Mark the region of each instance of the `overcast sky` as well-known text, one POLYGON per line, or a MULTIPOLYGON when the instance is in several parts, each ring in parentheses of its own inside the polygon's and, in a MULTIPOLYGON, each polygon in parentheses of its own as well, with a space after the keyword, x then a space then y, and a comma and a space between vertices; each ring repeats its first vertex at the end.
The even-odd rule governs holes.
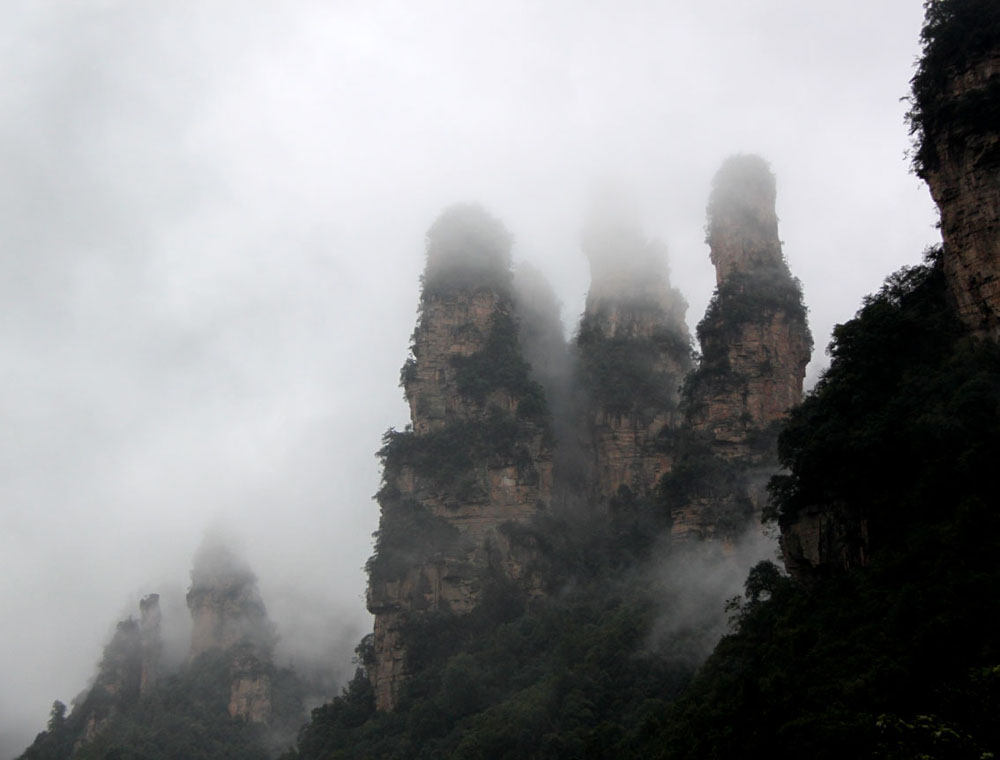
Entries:
POLYGON ((737 151, 763 154, 777 175, 780 230, 791 269, 802 281, 817 346, 809 381, 822 369, 831 326, 852 317, 863 295, 937 239, 936 216, 925 187, 908 171, 904 97, 918 48, 921 0, 846 0, 800 3, 784 0, 574 0, 294 2, 148 0, 7 0, 0 11, 0 519, 0 752, 15 753, 42 727, 53 699, 70 700, 85 686, 115 621, 135 610, 141 594, 159 590, 167 614, 181 615, 192 555, 207 526, 226 525, 254 567, 289 654, 326 652, 342 661, 370 622, 363 604, 365 562, 377 522, 377 450, 383 430, 408 422, 397 381, 415 319, 425 231, 441 208, 455 201, 479 201, 505 222, 515 237, 514 260, 530 260, 552 280, 570 332, 581 311, 589 273, 577 242, 593 178, 611 174, 636 192, 647 233, 668 245, 674 282, 688 298, 693 329, 715 286, 702 227, 711 178, 723 158, 737 151))

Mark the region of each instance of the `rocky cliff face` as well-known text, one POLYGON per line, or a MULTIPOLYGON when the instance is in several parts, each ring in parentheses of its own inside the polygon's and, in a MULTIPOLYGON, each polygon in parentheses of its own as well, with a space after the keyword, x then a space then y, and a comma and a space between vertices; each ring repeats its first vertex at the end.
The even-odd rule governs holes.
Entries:
POLYGON ((228 650, 237 645, 249 644, 263 655, 268 656, 274 644, 275 634, 257 587, 256 577, 242 561, 221 545, 204 545, 196 559, 192 574, 192 582, 186 597, 193 624, 189 660, 211 650, 228 650))
POLYGON ((924 53, 913 83, 911 123, 918 139, 914 164, 918 174, 926 180, 941 215, 941 231, 945 246, 944 266, 952 299, 963 322, 980 336, 1000 340, 1000 182, 1000 68, 1000 9, 989 3, 944 3, 929 7, 923 33, 924 53))
POLYGON ((111 641, 105 648, 93 686, 81 702, 73 709, 82 727, 75 743, 75 750, 93 740, 118 714, 132 706, 155 686, 162 643, 160 635, 160 618, 157 595, 153 594, 140 601, 140 620, 130 617, 118 623, 111 641))
POLYGON ((747 451, 749 435, 777 421, 802 398, 802 385, 812 346, 798 283, 793 279, 782 254, 775 211, 775 180, 765 162, 756 156, 737 156, 727 161, 716 175, 709 205, 708 241, 717 278, 717 291, 697 331, 703 355, 687 399, 689 422, 694 429, 706 432, 722 454, 735 455, 747 451))
POLYGON ((403 367, 401 382, 411 409, 411 426, 403 432, 389 431, 382 452, 384 484, 378 496, 382 512, 375 555, 369 563, 368 608, 375 615, 373 684, 379 708, 392 709, 407 671, 406 625, 429 612, 466 613, 475 607, 487 585, 495 581, 514 582, 527 594, 539 594, 540 582, 533 572, 534 548, 511 529, 548 507, 552 484, 551 436, 544 395, 521 354, 511 284, 508 235, 499 223, 477 207, 463 206, 447 210, 430 230, 419 321, 413 336, 411 359, 403 367))
POLYGON ((244 561, 233 553, 225 544, 208 539, 198 551, 192 572, 192 583, 187 595, 187 603, 192 616, 192 631, 189 662, 214 651, 230 660, 230 699, 228 708, 230 715, 256 722, 266 722, 270 714, 270 673, 276 634, 258 590, 256 577, 244 561))
POLYGON ((132 617, 118 623, 112 640, 105 648, 103 657, 93 686, 81 704, 75 709, 80 711, 83 727, 74 749, 93 740, 110 722, 120 712, 135 703, 140 695, 143 666, 142 637, 139 623, 132 617))
POLYGON ((766 501, 765 483, 776 468, 773 428, 802 397, 803 380, 812 347, 799 285, 784 262, 777 226, 774 177, 763 158, 743 154, 727 160, 716 175, 710 200, 707 240, 717 277, 717 290, 697 331, 702 353, 698 368, 688 379, 685 387, 686 435, 680 453, 688 477, 692 470, 701 472, 699 488, 674 489, 672 502, 673 532, 676 538, 736 535, 757 518, 766 501), (714 468, 716 477, 703 477, 714 468))
MULTIPOLYGON (((996 181, 1000 172, 1000 122, 994 121, 991 129, 970 131, 959 123, 934 135, 938 163, 925 176, 932 195, 940 210, 942 235, 947 253, 944 262, 951 292, 962 320, 976 333, 1000 341, 1000 184, 996 181)), ((982 104, 974 107, 997 109, 981 102, 988 99, 996 103, 1000 98, 1000 50, 995 49, 990 54, 969 63, 964 70, 954 72, 946 84, 946 98, 957 104, 982 104)))
POLYGON ((649 498, 661 477, 672 469, 672 434, 683 420, 679 407, 679 387, 693 364, 689 333, 684 318, 687 304, 680 292, 670 286, 664 245, 644 238, 634 213, 612 199, 604 198, 584 230, 583 247, 591 266, 591 284, 576 340, 579 369, 578 386, 585 396, 582 431, 589 462, 590 500, 606 506, 612 499, 649 498))

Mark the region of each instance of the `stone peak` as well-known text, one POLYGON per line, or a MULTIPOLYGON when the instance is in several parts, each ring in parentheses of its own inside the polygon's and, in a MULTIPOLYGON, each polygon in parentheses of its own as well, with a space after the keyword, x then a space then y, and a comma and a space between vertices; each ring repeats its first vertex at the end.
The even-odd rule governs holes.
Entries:
POLYGON ((786 270, 777 229, 778 220, 775 209, 776 191, 775 177, 766 161, 759 156, 751 154, 737 154, 725 160, 713 179, 707 214, 708 219, 706 240, 711 250, 711 259, 716 268, 719 285, 732 274, 771 269, 786 270))
POLYGON ((233 551, 230 546, 217 537, 211 536, 205 539, 196 555, 191 575, 192 583, 186 598, 193 622, 190 659, 210 649, 228 649, 236 645, 249 646, 258 656, 269 657, 276 639, 275 632, 258 589, 256 577, 245 560, 233 551))

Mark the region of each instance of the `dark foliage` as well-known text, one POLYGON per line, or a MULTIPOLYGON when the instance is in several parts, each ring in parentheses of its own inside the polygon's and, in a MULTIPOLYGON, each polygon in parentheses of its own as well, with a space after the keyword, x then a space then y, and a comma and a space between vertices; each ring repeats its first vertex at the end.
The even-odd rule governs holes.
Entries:
MULTIPOLYGON (((605 317, 600 314, 584 314, 575 340, 579 350, 581 381, 595 402, 611 414, 626 414, 653 415, 674 409, 678 402, 678 390, 683 374, 691 364, 691 349, 689 340, 680 328, 674 329, 664 325, 650 336, 606 335, 603 325, 605 317)), ((664 315, 659 307, 649 307, 645 321, 664 321, 664 315)))
POLYGON ((415 654, 421 667, 407 685, 395 713, 374 713, 368 687, 360 674, 334 703, 313 712, 313 720, 300 736, 298 758, 435 758, 570 758, 636 757, 657 727, 669 701, 682 689, 690 675, 688 667, 667 665, 654 655, 641 655, 654 608, 639 584, 623 586, 610 583, 582 588, 541 607, 524 609, 509 593, 499 592, 466 618, 442 617, 423 620, 411 639, 423 645, 415 654))
POLYGON ((269 726, 265 726, 230 717, 227 710, 230 696, 232 652, 209 651, 135 701, 116 703, 114 711, 102 713, 107 719, 93 739, 84 743, 74 752, 73 746, 82 736, 87 718, 95 714, 93 701, 90 696, 67 717, 54 707, 48 728, 22 756, 21 760, 82 760, 174 760, 181 758, 196 760, 267 760, 294 738, 295 729, 302 719, 301 687, 294 672, 264 663, 260 667, 271 679, 273 717, 269 726))
MULTIPOLYGON (((537 430, 532 423, 508 414, 494 407, 481 419, 454 421, 435 431, 419 434, 411 430, 399 431, 390 428, 383 437, 383 445, 377 454, 382 462, 384 483, 390 483, 399 473, 404 466, 411 467, 417 475, 427 479, 440 489, 448 489, 455 497, 461 497, 465 486, 474 487, 477 463, 488 462, 498 464, 516 461, 521 448, 535 436, 537 430)), ((470 493, 465 495, 471 498, 476 495, 470 493)))
POLYGON ((775 484, 776 510, 787 519, 805 504, 837 503, 868 519, 874 559, 867 568, 800 586, 771 571, 750 574, 747 603, 736 607, 739 631, 723 639, 686 696, 672 711, 668 730, 656 756, 675 758, 771 757, 788 758, 896 757, 979 758, 1000 747, 1000 731, 995 720, 1000 652, 990 621, 1000 616, 1000 601, 993 590, 1000 581, 1000 530, 992 472, 1000 452, 1000 353, 996 347, 966 339, 948 308, 939 264, 933 255, 928 265, 894 274, 879 294, 867 299, 857 318, 835 330, 831 367, 808 400, 794 412, 780 442, 782 458, 792 474, 775 484))
POLYGON ((436 556, 444 556, 457 547, 459 536, 458 529, 443 519, 435 516, 423 505, 412 499, 405 498, 394 489, 383 488, 379 496, 384 516, 375 535, 375 552, 366 564, 366 570, 372 583, 403 579, 408 570, 436 556))
POLYGON ((458 389, 462 395, 481 404, 485 403, 490 393, 500 390, 507 390, 517 401, 518 415, 541 424, 546 424, 547 406, 544 393, 540 385, 531 378, 531 367, 523 357, 518 338, 518 325, 507 310, 501 308, 494 315, 490 333, 483 350, 467 356, 455 356, 450 360, 455 369, 458 389))
POLYGON ((733 272, 718 286, 696 331, 702 354, 698 368, 685 377, 682 396, 694 403, 705 403, 712 392, 731 393, 745 381, 732 370, 729 361, 729 348, 743 338, 744 329, 749 325, 767 325, 778 315, 790 326, 801 325, 807 348, 811 352, 813 339, 806 326, 807 311, 803 302, 800 282, 790 274, 786 264, 782 261, 774 267, 762 267, 750 273, 733 272))
POLYGON ((988 55, 1000 53, 1000 5, 994 0, 926 0, 925 5, 925 23, 921 34, 922 54, 916 73, 911 81, 912 89, 908 118, 914 139, 913 167, 916 173, 925 179, 939 164, 937 141, 945 135, 958 147, 969 137, 996 132, 1000 119, 1000 82, 995 81, 983 90, 971 93, 963 98, 956 98, 948 93, 948 81, 959 76, 971 66, 988 55))
MULTIPOLYGON (((741 466, 718 457, 697 439, 669 444, 680 453, 657 506, 646 503, 624 488, 611 500, 611 519, 568 524, 549 514, 533 526, 511 526, 541 547, 562 592, 532 606, 502 583, 481 607, 467 617, 427 616, 409 631, 415 670, 394 713, 373 713, 366 684, 358 680, 302 733, 300 758, 574 758, 887 757, 980 758, 997 749, 1000 648, 989 621, 999 619, 1000 535, 990 465, 1000 459, 1000 351, 966 337, 947 306, 939 261, 934 253, 926 266, 900 272, 864 304, 856 319, 836 329, 831 367, 781 437, 780 452, 790 474, 775 483, 776 512, 788 520, 803 504, 834 502, 865 514, 877 545, 868 567, 800 586, 770 564, 757 565, 747 579, 745 597, 729 607, 736 630, 724 639, 678 702, 691 670, 643 653, 650 634, 653 592, 635 570, 651 552, 671 503, 738 490, 741 466)), ((750 457, 763 457, 775 440, 770 429, 751 445, 750 457)))
POLYGON ((756 269, 752 272, 733 272, 716 288, 705 314, 696 331, 705 361, 710 364, 720 358, 725 347, 740 336, 740 332, 746 324, 767 323, 775 314, 782 313, 789 322, 805 324, 807 313, 802 298, 801 283, 792 276, 782 261, 779 266, 756 269))
POLYGON ((833 363, 812 394, 792 415, 779 440, 780 459, 792 474, 774 484, 780 515, 789 517, 806 505, 843 502, 867 518, 873 542, 888 541, 901 521, 935 518, 988 492, 992 469, 1000 456, 1000 443, 995 432, 1000 428, 1000 358, 991 346, 962 338, 962 327, 947 305, 943 273, 934 251, 928 265, 904 270, 890 277, 879 294, 868 298, 855 319, 835 329, 830 351, 833 363))
POLYGON ((721 457, 708 437, 696 434, 686 434, 675 442, 676 457, 671 471, 663 477, 658 487, 659 507, 668 515, 700 499, 702 513, 721 535, 739 536, 749 527, 753 506, 746 494, 748 489, 747 476, 759 464, 751 457, 721 457))

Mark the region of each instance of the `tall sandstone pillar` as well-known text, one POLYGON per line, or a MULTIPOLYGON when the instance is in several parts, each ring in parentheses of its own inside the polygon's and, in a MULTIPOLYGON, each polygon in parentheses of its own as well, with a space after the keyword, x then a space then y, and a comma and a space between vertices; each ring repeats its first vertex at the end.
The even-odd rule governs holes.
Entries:
POLYGON ((264 724, 271 718, 273 654, 277 636, 258 589, 256 577, 246 562, 218 540, 209 537, 198 550, 191 575, 192 581, 186 599, 192 618, 192 631, 189 662, 212 653, 225 658, 229 664, 230 698, 228 709, 230 716, 264 724))
POLYGON ((790 407, 801 401, 804 376, 812 346, 799 284, 792 276, 783 257, 775 210, 775 178, 764 160, 754 155, 738 155, 727 160, 716 174, 708 207, 707 240, 718 286, 697 332, 702 351, 699 366, 687 382, 685 402, 689 435, 683 452, 688 479, 672 484, 673 534, 678 538, 738 535, 756 517, 765 502, 765 482, 776 467, 775 428, 790 407), (686 488, 696 479, 703 484, 698 488, 686 488))
POLYGON ((502 224, 477 206, 455 206, 445 211, 427 233, 427 255, 418 323, 412 338, 412 356, 403 367, 400 380, 410 407, 411 425, 401 432, 389 430, 382 449, 383 485, 377 496, 381 511, 375 554, 369 562, 368 608, 374 615, 374 662, 369 670, 379 709, 393 709, 408 672, 406 626, 429 613, 465 614, 476 608, 490 584, 510 584, 527 595, 542 593, 531 564, 536 554, 530 540, 515 529, 549 506, 552 484, 551 431, 545 398, 521 353, 511 285, 510 238, 502 224))
POLYGON ((681 293, 670 286, 665 246, 643 235, 635 210, 622 198, 609 194, 597 200, 584 230, 582 245, 591 267, 591 283, 576 340, 580 384, 586 396, 583 437, 590 452, 590 498, 598 505, 651 497, 660 479, 672 466, 672 433, 684 419, 679 410, 679 387, 693 363, 689 332, 684 317, 688 306, 681 293))

